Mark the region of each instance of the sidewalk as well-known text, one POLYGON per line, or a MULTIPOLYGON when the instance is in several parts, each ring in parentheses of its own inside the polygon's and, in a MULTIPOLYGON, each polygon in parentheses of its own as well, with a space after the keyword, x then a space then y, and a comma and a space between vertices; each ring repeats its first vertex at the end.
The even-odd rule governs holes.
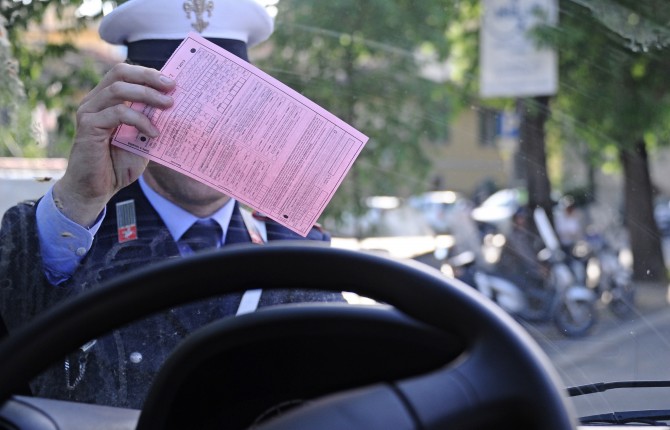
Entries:
POLYGON ((636 294, 635 303, 636 307, 641 314, 645 314, 660 309, 665 308, 670 306, 670 293, 669 286, 662 286, 657 283, 641 282, 636 282, 636 294))
MULTIPOLYGON (((636 296, 636 308, 633 316, 625 320, 619 319, 602 308, 601 318, 592 334, 584 338, 566 339, 542 339, 541 342, 550 342, 544 347, 547 348, 557 341, 561 342, 561 351, 551 359, 558 368, 564 368, 585 365, 593 361, 595 357, 612 357, 618 354, 624 354, 623 350, 631 349, 626 347, 621 350, 622 345, 628 345, 633 340, 636 349, 645 344, 641 339, 649 335, 657 345, 660 342, 670 348, 670 340, 664 336, 670 324, 670 304, 668 300, 668 287, 661 286, 657 283, 637 283, 636 296), (611 353, 613 347, 618 353, 611 353)), ((551 355, 553 349, 545 349, 551 355)))

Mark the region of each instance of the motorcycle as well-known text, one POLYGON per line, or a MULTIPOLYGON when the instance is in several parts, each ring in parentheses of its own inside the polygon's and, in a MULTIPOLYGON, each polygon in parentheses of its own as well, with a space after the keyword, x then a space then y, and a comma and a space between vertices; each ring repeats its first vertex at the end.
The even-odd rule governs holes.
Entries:
POLYGON ((485 270, 476 264, 476 258, 474 253, 470 251, 465 251, 448 259, 442 268, 442 272, 449 276, 460 280, 476 289, 498 305, 512 316, 521 317, 525 311, 528 305, 523 291, 511 281, 501 276, 497 276, 493 273, 485 270))
POLYGON ((586 241, 589 252, 589 256, 586 266, 586 280, 596 293, 600 299, 617 318, 626 319, 632 316, 635 311, 635 291, 632 279, 632 271, 621 262, 621 252, 613 247, 610 242, 599 236, 590 238, 586 241))
POLYGON ((562 250, 552 226, 543 210, 538 208, 533 215, 545 248, 538 254, 538 258, 548 269, 548 275, 545 283, 542 287, 522 288, 509 278, 497 274, 493 271, 484 269, 477 264, 474 253, 466 251, 447 259, 441 270, 449 276, 454 277, 475 288, 517 319, 530 322, 553 322, 559 332, 567 337, 578 337, 586 335, 596 323, 598 318, 596 307, 597 296, 594 291, 581 283, 562 250))
POLYGON ((596 306, 597 297, 594 292, 578 280, 577 276, 567 261, 566 255, 561 248, 555 232, 546 214, 542 208, 536 208, 533 214, 536 226, 545 246, 538 256, 549 267, 549 274, 545 289, 541 295, 529 298, 528 317, 536 319, 553 320, 554 324, 563 335, 571 337, 577 337, 586 335, 596 323, 598 318, 596 306))
POLYGON ((566 336, 573 337, 582 336, 588 332, 595 323, 595 296, 591 290, 574 285, 574 275, 570 273, 568 267, 560 258, 558 254, 554 255, 546 249, 537 256, 552 268, 546 284, 543 289, 523 290, 511 280, 484 269, 476 264, 473 252, 464 252, 447 259, 442 268, 443 273, 460 280, 476 289, 518 320, 530 322, 544 322, 553 321, 559 332, 566 336))

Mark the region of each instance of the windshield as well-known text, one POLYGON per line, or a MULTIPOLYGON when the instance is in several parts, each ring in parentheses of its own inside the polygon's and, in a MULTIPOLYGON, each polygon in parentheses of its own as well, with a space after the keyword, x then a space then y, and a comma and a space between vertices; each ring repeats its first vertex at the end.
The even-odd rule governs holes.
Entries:
MULTIPOLYGON (((304 218, 317 214, 318 226, 297 234, 255 208, 268 200, 266 188, 247 185, 271 171, 280 149, 294 143, 286 130, 298 117, 278 101, 263 110, 248 102, 233 130, 219 139, 245 143, 216 157, 233 154, 241 164, 220 173, 235 178, 232 188, 250 199, 236 203, 217 192, 173 180, 172 166, 150 163, 142 177, 102 179, 107 158, 130 173, 137 168, 115 147, 103 157, 84 150, 83 132, 104 148, 116 126, 125 122, 136 136, 151 137, 151 127, 132 114, 107 121, 114 107, 96 105, 88 95, 119 62, 150 65, 148 57, 128 60, 143 47, 101 40, 121 37, 122 19, 103 32, 102 18, 133 1, 0 1, 0 211, 5 214, 0 287, 13 287, 18 282, 62 285, 39 297, 40 305, 149 264, 154 252, 180 256, 176 239, 189 228, 179 223, 136 231, 147 215, 166 218, 162 200, 173 201, 193 220, 224 213, 225 223, 239 221, 240 243, 255 237, 238 206, 248 206, 261 235, 319 240, 341 248, 380 252, 397 258, 417 260, 472 286, 513 316, 550 358, 566 388, 603 382, 670 380, 670 322, 667 266, 670 258, 669 87, 670 4, 660 0, 415 0, 355 1, 261 0, 270 23, 257 39, 244 37, 250 63, 370 139, 348 161, 331 196, 304 186, 285 207, 310 209, 304 218), (27 249, 23 258, 41 263, 46 245, 74 236, 74 228, 56 231, 39 242, 6 244, 24 234, 46 234, 34 221, 44 215, 34 202, 47 194, 53 213, 60 213, 90 233, 81 244, 71 245, 69 260, 52 254, 52 268, 33 273, 36 264, 15 265, 13 251, 27 249), (259 140, 275 139, 253 163, 245 145, 252 140, 243 128, 259 118, 273 124, 259 140), (123 193, 131 191, 151 195, 144 203, 123 193), (91 273, 80 273, 90 263, 91 273)), ((571 398, 579 417, 622 411, 670 408, 667 388, 619 388, 571 398)), ((184 2, 176 6, 195 32, 216 26, 217 2, 184 2)), ((218 127, 213 111, 181 122, 183 145, 170 149, 176 154, 199 151, 194 135, 218 127)), ((65 385, 75 386, 81 373, 72 356, 65 385)), ((131 362, 146 360, 146 345, 124 353, 131 362)), ((155 96, 150 114, 157 118, 170 105, 155 96)), ((141 84, 169 93, 173 86, 145 81, 141 84)), ((324 184, 335 176, 334 170, 314 172, 324 184)), ((333 159, 346 150, 344 141, 322 159, 333 159)), ((214 109, 224 113, 228 102, 221 98, 214 109)), ((236 232, 218 236, 223 246, 236 232)), ((229 74, 199 81, 223 82, 229 74)), ((122 91, 119 100, 142 96, 122 91)), ((188 331, 191 320, 175 323, 188 331)), ((149 57, 159 51, 153 48, 141 52, 149 57)))

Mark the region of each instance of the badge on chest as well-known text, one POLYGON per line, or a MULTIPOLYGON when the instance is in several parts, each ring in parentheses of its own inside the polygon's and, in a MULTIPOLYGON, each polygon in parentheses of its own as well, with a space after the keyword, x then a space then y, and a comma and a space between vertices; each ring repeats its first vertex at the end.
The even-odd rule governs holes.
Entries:
POLYGON ((116 204, 117 225, 118 239, 119 243, 122 243, 138 239, 137 228, 136 224, 137 220, 135 206, 135 201, 131 199, 126 201, 120 202, 116 204))

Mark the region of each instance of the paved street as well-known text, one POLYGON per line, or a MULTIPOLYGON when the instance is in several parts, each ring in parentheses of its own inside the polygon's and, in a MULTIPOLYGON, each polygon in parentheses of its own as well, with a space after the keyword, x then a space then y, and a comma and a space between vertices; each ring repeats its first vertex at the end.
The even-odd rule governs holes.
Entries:
MULTIPOLYGON (((638 290, 636 315, 627 320, 620 320, 605 308, 599 309, 600 320, 590 335, 583 338, 573 339, 562 336, 551 323, 524 325, 545 351, 555 365, 566 386, 572 386, 590 383, 630 380, 670 380, 670 309, 665 288, 640 286, 638 290)), ((575 397, 575 405, 580 416, 617 410, 644 409, 670 409, 670 388, 640 389, 613 389, 604 393, 575 397)))

